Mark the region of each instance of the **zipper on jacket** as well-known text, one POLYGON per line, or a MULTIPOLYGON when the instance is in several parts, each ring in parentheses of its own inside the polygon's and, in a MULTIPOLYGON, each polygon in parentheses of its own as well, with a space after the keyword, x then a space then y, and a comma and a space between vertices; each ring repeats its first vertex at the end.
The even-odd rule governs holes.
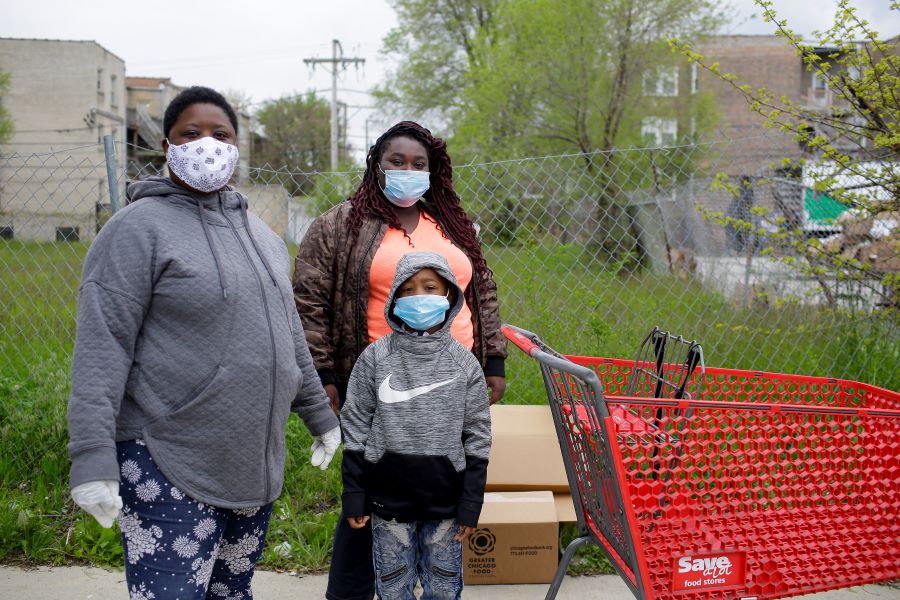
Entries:
POLYGON ((272 353, 271 384, 271 393, 267 420, 265 454, 264 458, 265 464, 265 500, 270 496, 271 484, 269 473, 269 456, 271 432, 273 415, 273 408, 275 401, 276 379, 276 366, 277 354, 274 334, 265 287, 261 276, 236 228, 226 214, 222 203, 221 194, 219 194, 218 208, 239 244, 245 257, 256 276, 262 300, 266 320, 269 330, 272 353))
POLYGON ((355 329, 355 352, 357 359, 361 353, 361 330, 363 322, 360 308, 361 292, 361 282, 363 270, 362 267, 366 257, 370 251, 379 232, 379 228, 376 228, 367 246, 365 251, 362 255, 357 270, 357 274, 356 291, 354 307, 356 314, 357 326, 355 329))

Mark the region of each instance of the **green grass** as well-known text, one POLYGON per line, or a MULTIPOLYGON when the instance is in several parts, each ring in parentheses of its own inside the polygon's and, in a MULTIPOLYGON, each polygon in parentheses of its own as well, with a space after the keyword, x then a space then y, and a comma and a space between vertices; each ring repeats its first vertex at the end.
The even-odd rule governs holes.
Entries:
MULTIPOLYGON (((0 441, 0 538, 0 562, 24 562, 54 564, 81 561, 99 565, 120 566, 124 562, 118 529, 103 530, 90 516, 75 507, 68 494, 67 437, 65 419, 78 284, 88 245, 76 243, 30 243, 0 241, 0 441)), ((309 465, 311 437, 296 417, 291 417, 287 433, 289 449, 285 493, 277 500, 262 566, 306 570, 320 570, 328 564, 340 493, 339 455, 326 473, 309 465), (291 545, 289 552, 280 554, 272 549, 284 541, 291 545)))
POLYGON ((67 366, 74 340, 76 299, 83 262, 89 245, 82 243, 44 243, 9 241, 0 240, 0 359, 2 366, 0 376, 25 379, 30 377, 35 365, 45 363, 67 366))
MULTIPOLYGON (((654 324, 702 341, 709 365, 845 377, 900 390, 900 376, 896 321, 838 316, 816 309, 794 305, 739 307, 697 284, 673 278, 646 276, 618 277, 574 246, 558 246, 551 249, 536 247, 489 248, 486 253, 498 283, 503 321, 534 331, 562 353, 632 358, 641 340, 654 324)), ((0 241, 0 481, 0 561, 57 564, 79 561, 120 567, 123 560, 118 531, 101 529, 92 518, 75 508, 68 495, 65 414, 78 282, 87 244, 29 243, 0 241)), ((340 496, 339 455, 325 474, 308 464, 311 438, 297 418, 291 418, 288 428, 288 457, 285 488, 276 504, 261 567, 316 571, 327 567, 340 496), (291 548, 285 553, 274 550, 286 541, 291 548)), ((546 403, 543 385, 536 363, 511 346, 506 403, 546 403)), ((570 572, 609 572, 609 566, 596 547, 579 550, 570 572)), ((567 526, 562 531, 564 544, 574 536, 574 528, 567 526)))
MULTIPOLYGON (((534 332, 552 348, 564 354, 634 359, 640 343, 654 325, 702 343, 707 366, 712 366, 842 378, 870 383, 893 390, 900 389, 900 325, 896 312, 879 317, 845 314, 797 304, 741 306, 694 281, 687 281, 671 276, 617 276, 583 250, 569 245, 552 248, 490 248, 486 254, 497 281, 502 321, 534 332)), ((532 404, 546 402, 537 364, 513 346, 509 347, 507 399, 512 402, 532 404)))

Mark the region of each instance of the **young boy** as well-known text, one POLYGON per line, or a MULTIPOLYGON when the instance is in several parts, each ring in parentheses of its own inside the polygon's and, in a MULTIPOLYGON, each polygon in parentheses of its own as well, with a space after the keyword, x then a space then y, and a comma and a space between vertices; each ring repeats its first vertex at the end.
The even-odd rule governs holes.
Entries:
POLYGON ((376 577, 376 591, 380 599, 410 599, 419 577, 424 591, 422 599, 462 597, 462 541, 475 530, 481 510, 491 438, 489 404, 483 371, 475 356, 451 336, 450 324, 464 303, 463 294, 445 259, 436 253, 417 252, 402 256, 386 303, 385 316, 393 331, 366 348, 353 368, 341 417, 344 439, 343 470, 343 508, 352 529, 362 528, 372 515, 373 559, 376 577))

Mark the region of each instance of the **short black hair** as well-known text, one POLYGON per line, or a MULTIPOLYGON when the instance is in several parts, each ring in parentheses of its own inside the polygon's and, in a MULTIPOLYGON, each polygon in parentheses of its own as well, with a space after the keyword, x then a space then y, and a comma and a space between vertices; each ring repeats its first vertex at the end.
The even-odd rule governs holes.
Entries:
POLYGON ((210 88, 199 86, 192 86, 178 94, 171 102, 166 109, 163 122, 164 134, 168 139, 171 129, 180 116, 189 106, 199 103, 212 104, 219 107, 225 112, 234 128, 236 135, 238 131, 238 118, 233 108, 223 95, 210 88))

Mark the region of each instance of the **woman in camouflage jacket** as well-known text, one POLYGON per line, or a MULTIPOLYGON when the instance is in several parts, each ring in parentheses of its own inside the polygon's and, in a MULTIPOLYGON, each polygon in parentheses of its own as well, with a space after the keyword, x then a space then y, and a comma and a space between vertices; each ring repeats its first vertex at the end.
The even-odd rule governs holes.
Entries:
MULTIPOLYGON (((445 257, 464 292, 465 306, 454 322, 453 336, 474 353, 484 373, 492 404, 500 400, 505 389, 506 342, 500 330, 501 325, 495 282, 483 256, 474 224, 464 212, 452 184, 452 168, 445 142, 414 122, 401 122, 386 131, 369 150, 362 183, 350 198, 318 217, 305 235, 295 260, 294 296, 315 366, 336 413, 340 410, 353 364, 367 345, 390 331, 383 309, 399 258, 407 252, 433 251, 445 257)), ((372 527, 351 530, 342 514, 336 529, 326 599, 331 600, 370 600, 374 594, 375 575, 372 564, 372 527)))

